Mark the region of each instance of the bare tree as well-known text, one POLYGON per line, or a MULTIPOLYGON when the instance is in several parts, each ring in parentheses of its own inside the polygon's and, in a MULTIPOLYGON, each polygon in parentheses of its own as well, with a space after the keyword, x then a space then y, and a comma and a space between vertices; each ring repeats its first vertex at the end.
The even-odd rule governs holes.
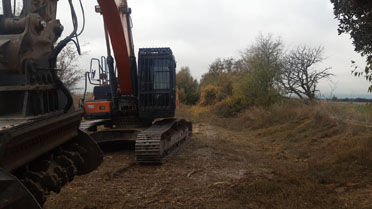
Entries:
POLYGON ((57 74, 65 85, 66 87, 72 91, 77 90, 77 85, 80 80, 84 77, 84 73, 80 71, 77 64, 77 60, 79 57, 79 55, 76 49, 74 44, 68 44, 61 52, 58 57, 57 62, 57 67, 58 69, 57 74))
POLYGON ((338 82, 335 83, 331 81, 329 85, 330 87, 329 101, 330 100, 332 100, 336 98, 336 96, 335 92, 337 88, 338 82))
POLYGON ((283 87, 288 93, 292 94, 296 94, 299 98, 303 99, 307 97, 310 100, 314 100, 316 92, 318 91, 317 86, 320 80, 327 79, 334 75, 328 71, 332 68, 329 67, 319 71, 315 69, 315 66, 320 63, 325 59, 323 55, 325 49, 321 46, 314 48, 304 46, 300 46, 290 52, 284 59, 283 68, 281 75, 281 83, 283 87))

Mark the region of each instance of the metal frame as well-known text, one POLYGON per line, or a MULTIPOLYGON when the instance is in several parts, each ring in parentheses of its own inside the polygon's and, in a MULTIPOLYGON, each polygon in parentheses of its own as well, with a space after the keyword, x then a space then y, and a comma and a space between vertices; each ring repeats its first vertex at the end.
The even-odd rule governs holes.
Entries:
POLYGON ((139 50, 139 63, 138 61, 139 69, 139 117, 145 119, 150 119, 174 117, 176 105, 176 63, 171 48, 143 48, 139 50), (167 68, 169 72, 163 71, 155 71, 158 68, 167 68), (167 88, 161 88, 165 84, 167 88))

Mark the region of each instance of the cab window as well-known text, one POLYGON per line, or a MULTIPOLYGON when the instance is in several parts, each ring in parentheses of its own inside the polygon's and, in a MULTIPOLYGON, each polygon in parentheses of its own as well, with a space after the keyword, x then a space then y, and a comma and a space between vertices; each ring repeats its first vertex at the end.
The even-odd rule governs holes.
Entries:
POLYGON ((11 0, 11 3, 12 7, 11 5, 12 10, 12 14, 15 16, 20 16, 22 14, 23 8, 23 0, 11 0))
POLYGON ((151 71, 153 74, 153 89, 156 90, 165 90, 169 89, 170 80, 169 73, 170 75, 169 66, 169 61, 166 59, 156 59, 158 60, 154 60, 154 62, 151 71))
POLYGON ((4 15, 3 9, 2 0, 0 0, 0 15, 4 15))

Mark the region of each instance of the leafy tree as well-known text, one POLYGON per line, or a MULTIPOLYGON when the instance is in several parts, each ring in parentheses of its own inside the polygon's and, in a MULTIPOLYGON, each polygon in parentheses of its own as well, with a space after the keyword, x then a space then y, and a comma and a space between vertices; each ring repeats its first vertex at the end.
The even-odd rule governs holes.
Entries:
POLYGON ((189 105, 195 105, 199 100, 200 95, 199 90, 199 84, 197 80, 192 77, 189 67, 182 67, 180 71, 177 73, 176 78, 177 82, 177 86, 179 90, 179 96, 180 102, 189 105))
MULTIPOLYGON (((355 46, 355 51, 362 54, 364 56, 366 56, 367 66, 363 71, 359 72, 357 66, 353 72, 355 76, 365 76, 366 79, 371 82, 372 80, 372 1, 368 0, 331 0, 334 6, 334 13, 336 17, 339 21, 339 28, 338 30, 339 34, 348 33, 350 34, 353 41, 353 45, 355 46)), ((372 91, 372 84, 371 86, 368 91, 372 91)), ((355 65, 355 62, 352 63, 355 65)))
POLYGON ((72 44, 68 44, 61 52, 58 57, 57 60, 57 67, 58 69, 57 74, 65 85, 66 87, 72 91, 77 89, 77 85, 78 83, 84 76, 83 72, 78 68, 77 61, 79 59, 79 55, 74 45, 72 44))
POLYGON ((232 96, 233 86, 239 71, 241 70, 240 64, 240 60, 236 60, 232 58, 223 59, 217 58, 209 67, 208 72, 203 75, 200 84, 203 94, 203 89, 209 86, 216 86, 216 102, 220 101, 229 96, 232 96))
MULTIPOLYGON (((243 97, 246 104, 251 105, 268 106, 276 102, 280 97, 280 91, 279 82, 282 65, 283 51, 283 42, 279 39, 274 39, 272 35, 268 35, 266 36, 260 35, 252 46, 242 52, 242 58, 243 68, 241 74, 240 79, 236 84, 234 88, 234 97, 243 97)), ((239 100, 240 104, 241 100, 239 100)))
POLYGON ((208 72, 203 75, 201 80, 200 85, 204 87, 211 84, 215 84, 219 83, 219 85, 222 78, 223 80, 223 75, 232 74, 239 71, 241 68, 237 65, 238 61, 237 61, 233 58, 228 58, 224 59, 218 58, 209 66, 208 72))
POLYGON ((281 83, 284 89, 289 93, 293 93, 302 99, 306 97, 310 100, 314 100, 316 92, 318 91, 317 86, 320 80, 327 79, 334 75, 328 71, 332 68, 329 67, 319 71, 314 68, 317 64, 321 63, 324 59, 324 47, 311 48, 306 46, 300 46, 293 50, 287 55, 284 60, 283 70, 281 76, 281 83))
POLYGON ((338 30, 339 34, 346 33, 350 33, 353 40, 355 46, 355 50, 363 54, 370 54, 372 51, 372 33, 371 35, 372 27, 372 15, 371 11, 372 7, 372 2, 368 0, 331 0, 334 6, 334 13, 336 17, 339 21, 339 28, 338 30))

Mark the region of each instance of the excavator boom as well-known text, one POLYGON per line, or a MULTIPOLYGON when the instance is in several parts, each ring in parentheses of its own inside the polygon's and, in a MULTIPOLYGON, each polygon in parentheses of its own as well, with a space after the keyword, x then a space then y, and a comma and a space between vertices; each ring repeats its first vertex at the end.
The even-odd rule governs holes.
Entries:
POLYGON ((112 50, 113 48, 116 63, 120 93, 120 94, 125 95, 131 95, 135 94, 135 89, 132 84, 136 83, 132 81, 133 73, 137 73, 132 71, 133 68, 131 66, 130 57, 134 57, 134 47, 132 38, 130 14, 131 12, 126 0, 98 0, 99 6, 99 10, 103 16, 105 26, 110 38, 111 42, 112 50))

